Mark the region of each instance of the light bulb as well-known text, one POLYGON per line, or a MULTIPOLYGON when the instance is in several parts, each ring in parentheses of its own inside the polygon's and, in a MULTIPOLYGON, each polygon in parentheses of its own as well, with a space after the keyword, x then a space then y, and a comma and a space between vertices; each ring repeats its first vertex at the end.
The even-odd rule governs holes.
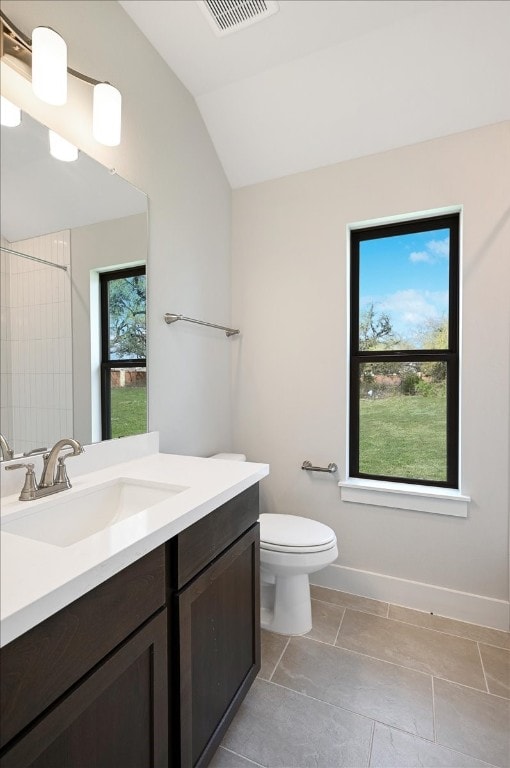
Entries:
POLYGON ((49 132, 50 154, 55 158, 62 161, 67 162, 75 161, 78 157, 79 152, 77 147, 66 140, 58 134, 50 129, 49 132))
POLYGON ((53 105, 64 105, 67 100, 67 45, 61 36, 53 30, 47 27, 38 27, 33 30, 32 37, 32 87, 36 96, 46 103, 53 105))
POLYGON ((93 136, 99 142, 107 146, 116 146, 120 144, 121 134, 121 104, 122 98, 120 92, 114 87, 108 83, 99 83, 94 86, 93 99, 93 136))
POLYGON ((0 96, 0 124, 7 127, 16 127, 20 125, 21 121, 21 109, 15 105, 3 96, 0 96))

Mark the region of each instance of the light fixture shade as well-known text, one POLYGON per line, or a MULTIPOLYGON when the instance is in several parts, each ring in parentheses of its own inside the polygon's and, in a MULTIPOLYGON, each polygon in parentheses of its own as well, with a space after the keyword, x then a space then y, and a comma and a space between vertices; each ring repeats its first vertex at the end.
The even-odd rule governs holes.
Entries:
POLYGON ((20 125, 21 121, 21 109, 1 95, 0 100, 0 124, 7 127, 16 127, 20 125))
POLYGON ((121 104, 122 98, 120 92, 114 87, 108 83, 99 83, 94 86, 93 101, 93 136, 99 142, 107 146, 116 146, 120 144, 121 136, 121 104))
POLYGON ((67 45, 61 36, 53 30, 47 27, 38 27, 33 30, 32 37, 32 87, 36 96, 46 103, 53 105, 64 105, 67 100, 67 45))
POLYGON ((49 129, 49 134, 50 154, 57 159, 66 162, 71 162, 77 160, 79 152, 77 147, 72 144, 55 132, 49 129))

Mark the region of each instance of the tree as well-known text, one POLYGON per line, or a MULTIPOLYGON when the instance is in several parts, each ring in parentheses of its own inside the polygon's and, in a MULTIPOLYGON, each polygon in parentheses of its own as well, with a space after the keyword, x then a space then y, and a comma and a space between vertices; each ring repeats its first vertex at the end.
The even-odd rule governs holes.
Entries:
POLYGON ((393 347, 398 343, 399 339, 395 334, 388 314, 383 312, 377 315, 375 308, 374 303, 370 303, 360 314, 359 327, 359 351, 367 351, 380 350, 386 348, 393 347))
MULTIPOLYGON (((359 327, 359 349, 366 352, 397 348, 401 342, 400 337, 394 332, 390 317, 386 312, 377 313, 374 303, 370 303, 360 314, 359 327)), ((393 362, 372 362, 363 363, 360 367, 361 378, 360 385, 362 393, 377 392, 380 396, 384 391, 387 395, 395 390, 393 384, 383 383, 375 377, 395 377, 400 375, 401 363, 397 361, 393 362)))
POLYGON ((146 284, 145 275, 137 275, 109 281, 108 299, 109 303, 109 327, 110 357, 114 359, 145 358, 146 354, 146 284))
MULTIPOLYGON (((429 319, 426 327, 423 332, 421 340, 421 345, 423 349, 448 349, 448 321, 445 316, 438 320, 429 319)), ((430 380, 434 382, 444 382, 446 379, 446 363, 439 361, 435 362, 425 363, 421 365, 422 374, 430 380)))

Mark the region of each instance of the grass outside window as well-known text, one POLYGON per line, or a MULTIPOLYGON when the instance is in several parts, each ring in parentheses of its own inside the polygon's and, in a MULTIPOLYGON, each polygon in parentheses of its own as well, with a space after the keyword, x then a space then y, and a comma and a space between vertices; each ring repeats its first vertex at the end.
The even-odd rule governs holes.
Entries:
POLYGON ((147 392, 146 387, 140 387, 133 386, 129 387, 122 387, 112 388, 111 393, 111 437, 114 438, 131 435, 144 434, 147 430, 147 392))
POLYGON ((360 471, 365 474, 373 474, 383 476, 397 476, 414 479, 442 482, 446 475, 446 441, 445 432, 446 410, 446 397, 436 396, 429 397, 399 395, 382 399, 364 399, 360 401, 360 471))

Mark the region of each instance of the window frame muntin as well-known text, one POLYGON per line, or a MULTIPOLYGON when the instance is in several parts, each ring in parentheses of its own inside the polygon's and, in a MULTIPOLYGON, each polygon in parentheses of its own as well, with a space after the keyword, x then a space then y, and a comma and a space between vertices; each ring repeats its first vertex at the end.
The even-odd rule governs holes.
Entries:
POLYGON ((113 360, 109 355, 110 350, 109 335, 109 316, 108 283, 113 280, 144 275, 146 278, 146 265, 133 266, 99 273, 100 313, 100 352, 101 356, 100 367, 101 426, 101 440, 111 439, 111 370, 116 367, 133 368, 139 367, 147 369, 147 357, 141 358, 131 358, 119 360, 113 360))
POLYGON ((412 218, 367 226, 352 226, 349 231, 350 270, 349 394, 348 466, 348 476, 357 479, 454 489, 460 489, 460 334, 460 210, 443 214, 418 216, 412 218), (448 348, 444 350, 403 350, 359 351, 359 275, 360 243, 365 240, 409 234, 438 229, 449 229, 450 240, 448 288, 449 292, 448 315, 448 348), (362 362, 398 361, 405 362, 445 362, 447 366, 446 385, 447 389, 446 398, 446 480, 442 481, 363 473, 359 469, 359 368, 362 362))

